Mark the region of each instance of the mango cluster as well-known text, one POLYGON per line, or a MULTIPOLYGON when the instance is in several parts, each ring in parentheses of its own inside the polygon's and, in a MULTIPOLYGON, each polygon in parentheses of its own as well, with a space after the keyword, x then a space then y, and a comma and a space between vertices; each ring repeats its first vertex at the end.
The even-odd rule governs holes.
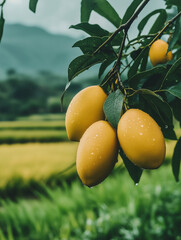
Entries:
POLYGON ((110 173, 114 167, 118 157, 119 144, 131 162, 142 168, 149 169, 154 169, 159 167, 163 162, 165 155, 165 143, 163 135, 158 125, 153 118, 152 118, 146 113, 138 109, 128 109, 121 117, 118 124, 118 128, 114 129, 109 122, 106 121, 103 109, 107 96, 106 94, 100 86, 90 86, 79 92, 72 100, 67 110, 65 122, 68 138, 73 141, 80 141, 77 152, 76 163, 76 168, 82 183, 90 187, 97 185, 105 179, 110 173))

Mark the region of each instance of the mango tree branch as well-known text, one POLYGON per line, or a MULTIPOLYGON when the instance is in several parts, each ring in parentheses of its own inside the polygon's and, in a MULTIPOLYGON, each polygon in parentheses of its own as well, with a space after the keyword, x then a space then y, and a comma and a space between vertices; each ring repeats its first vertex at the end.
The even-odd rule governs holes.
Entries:
POLYGON ((6 2, 6 0, 3 0, 1 4, 0 2, 0 6, 3 7, 3 6, 6 2))
POLYGON ((160 37, 163 33, 175 20, 181 16, 181 10, 177 15, 170 20, 168 22, 165 26, 156 36, 149 44, 148 46, 151 46, 156 39, 160 37))
POLYGON ((112 41, 115 36, 121 31, 124 30, 122 29, 128 30, 133 22, 138 16, 139 14, 146 5, 150 0, 144 0, 142 3, 135 12, 129 20, 124 24, 120 25, 120 27, 111 35, 110 36, 106 41, 95 50, 94 54, 95 54, 100 51, 100 49, 110 42, 111 41, 112 41))

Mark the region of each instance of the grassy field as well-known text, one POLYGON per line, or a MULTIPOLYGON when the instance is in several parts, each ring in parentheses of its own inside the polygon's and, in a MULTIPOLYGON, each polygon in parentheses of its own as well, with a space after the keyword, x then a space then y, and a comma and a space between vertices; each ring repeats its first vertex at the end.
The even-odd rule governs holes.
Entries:
POLYGON ((37 199, 20 199, 15 202, 10 201, 1 201, 0 214, 0 240, 7 240, 87 240, 137 240, 168 239, 179 240, 181 235, 181 218, 180 214, 181 210, 181 185, 175 183, 174 179, 168 166, 162 166, 160 169, 152 171, 145 171, 139 185, 135 186, 124 169, 118 169, 111 174, 103 183, 93 188, 88 188, 82 185, 78 179, 73 182, 69 187, 66 183, 62 188, 57 186, 54 190, 44 186, 47 196, 37 193, 37 199))

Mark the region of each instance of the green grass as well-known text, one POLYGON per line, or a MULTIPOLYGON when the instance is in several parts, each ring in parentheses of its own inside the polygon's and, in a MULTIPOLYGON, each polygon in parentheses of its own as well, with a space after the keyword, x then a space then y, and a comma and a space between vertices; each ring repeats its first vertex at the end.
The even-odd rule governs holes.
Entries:
POLYGON ((181 222, 181 198, 180 183, 176 185, 170 170, 166 165, 159 169, 152 171, 145 171, 139 185, 135 186, 125 170, 118 169, 101 184, 93 188, 88 188, 82 185, 78 179, 73 182, 70 187, 66 184, 62 187, 57 186, 54 190, 44 186, 44 190, 47 194, 36 193, 37 199, 31 199, 27 200, 21 199, 15 202, 9 201, 1 201, 0 216, 0 240, 58 240, 111 240, 138 240, 142 239, 146 240, 159 239, 180 239, 181 234, 181 230, 180 226, 181 222))

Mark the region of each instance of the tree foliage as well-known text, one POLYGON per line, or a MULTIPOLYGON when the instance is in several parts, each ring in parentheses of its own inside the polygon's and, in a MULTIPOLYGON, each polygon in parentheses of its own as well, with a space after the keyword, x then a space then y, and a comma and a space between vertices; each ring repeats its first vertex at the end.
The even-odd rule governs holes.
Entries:
MULTIPOLYGON (((137 33, 135 37, 131 39, 129 37, 130 27, 139 14, 150 0, 134 0, 126 10, 124 15, 120 16, 107 0, 82 0, 81 5, 81 23, 70 26, 72 28, 83 31, 89 35, 88 37, 75 43, 73 47, 79 47, 83 54, 73 60, 70 64, 68 70, 68 87, 76 76, 93 66, 99 64, 99 69, 98 76, 100 79, 100 86, 107 92, 108 96, 104 106, 104 110, 107 120, 116 128, 121 115, 128 108, 139 108, 146 112, 155 119, 161 128, 165 138, 172 140, 176 140, 177 138, 174 127, 173 119, 175 119, 181 124, 181 117, 175 107, 181 105, 181 87, 180 83, 181 69, 181 1, 173 0, 165 0, 165 8, 161 9, 155 9, 137 22, 137 33), (161 37, 168 40, 169 46, 168 51, 172 50, 174 56, 172 61, 152 67, 149 58, 149 49, 153 42, 161 37), (98 14, 107 19, 116 29, 111 32, 107 29, 103 29, 99 24, 92 24, 89 19, 93 10, 98 14), (174 17, 170 18, 169 12, 171 8, 174 12, 174 17), (150 20, 154 16, 155 20, 151 25, 150 20), (148 28, 146 33, 145 26, 148 28)), ((120 149, 120 154, 130 175, 136 184, 139 182, 143 170, 133 165, 120 149)), ((177 142, 173 156, 172 167, 175 178, 178 180, 180 160, 180 140, 177 142)))

